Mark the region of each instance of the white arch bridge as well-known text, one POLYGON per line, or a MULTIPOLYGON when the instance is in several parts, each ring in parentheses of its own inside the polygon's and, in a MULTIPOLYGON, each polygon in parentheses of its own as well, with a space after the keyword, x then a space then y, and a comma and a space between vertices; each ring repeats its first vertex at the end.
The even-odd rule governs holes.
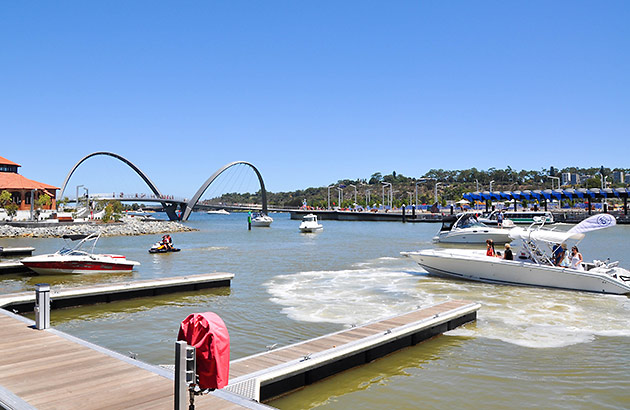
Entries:
POLYGON ((200 187, 190 200, 184 199, 162 194, 155 184, 135 165, 130 161, 123 157, 117 154, 109 152, 94 152, 84 157, 74 165, 66 177, 62 186, 60 195, 61 199, 72 175, 81 164, 88 159, 95 156, 109 156, 118 159, 130 167, 139 175, 151 190, 153 194, 131 194, 117 193, 113 192, 111 197, 106 198, 106 194, 99 194, 98 197, 102 199, 115 199, 124 201, 153 202, 161 203, 170 220, 187 220, 203 194, 212 183, 217 178, 228 169, 235 165, 242 164, 249 166, 255 173, 259 181, 261 190, 262 202, 261 208, 263 213, 268 213, 267 197, 263 179, 257 168, 251 163, 244 161, 236 161, 226 164, 209 177, 200 187))

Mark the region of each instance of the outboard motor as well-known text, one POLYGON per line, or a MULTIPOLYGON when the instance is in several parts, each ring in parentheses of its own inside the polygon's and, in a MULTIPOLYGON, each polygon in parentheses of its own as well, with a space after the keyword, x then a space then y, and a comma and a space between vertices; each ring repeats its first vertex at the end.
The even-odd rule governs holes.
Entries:
MULTIPOLYGON (((194 356, 186 359, 192 361, 192 365, 185 365, 193 373, 193 377, 187 381, 190 398, 189 408, 194 408, 194 396, 205 393, 201 390, 211 390, 223 388, 228 384, 229 374, 230 344, 228 331, 222 319, 213 312, 191 314, 183 320, 180 326, 178 337, 178 341, 185 341, 191 351, 194 347, 194 356)), ((184 399, 183 394, 178 394, 177 377, 176 378, 176 409, 178 400, 184 399)))

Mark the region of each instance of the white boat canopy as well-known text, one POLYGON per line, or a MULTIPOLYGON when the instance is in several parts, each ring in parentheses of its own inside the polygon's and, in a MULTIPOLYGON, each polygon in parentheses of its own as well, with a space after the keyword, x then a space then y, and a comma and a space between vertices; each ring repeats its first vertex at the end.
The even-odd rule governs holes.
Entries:
POLYGON ((585 235, 583 233, 565 232, 542 230, 531 230, 517 227, 510 230, 509 235, 513 240, 528 240, 541 241, 551 243, 562 243, 569 239, 578 240, 583 239, 585 235))
POLYGON ((611 227, 616 225, 616 220, 611 214, 601 214, 592 216, 584 220, 566 232, 542 230, 535 230, 519 228, 515 228, 511 229, 509 234, 512 239, 520 239, 542 241, 552 243, 561 243, 569 239, 580 240, 584 238, 586 232, 611 227))

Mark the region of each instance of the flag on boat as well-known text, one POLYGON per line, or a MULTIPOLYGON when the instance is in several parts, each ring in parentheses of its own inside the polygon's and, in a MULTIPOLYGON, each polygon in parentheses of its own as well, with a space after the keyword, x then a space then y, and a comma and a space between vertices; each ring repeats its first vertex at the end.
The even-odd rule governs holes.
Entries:
POLYGON ((616 221, 615 217, 609 214, 601 214, 599 215, 594 215, 584 220, 577 225, 572 228, 567 232, 572 233, 582 233, 589 232, 595 230, 606 228, 616 225, 616 221))

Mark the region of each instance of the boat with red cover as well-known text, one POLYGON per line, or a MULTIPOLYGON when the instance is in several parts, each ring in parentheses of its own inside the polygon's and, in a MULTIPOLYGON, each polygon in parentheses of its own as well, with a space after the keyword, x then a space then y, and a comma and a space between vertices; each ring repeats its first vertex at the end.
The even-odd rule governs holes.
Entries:
POLYGON ((93 273, 124 273, 131 272, 136 265, 140 265, 140 263, 135 261, 127 260, 125 256, 113 254, 94 254, 94 248, 100 236, 100 233, 94 233, 87 235, 64 235, 63 239, 73 241, 80 240, 78 244, 72 248, 65 246, 61 249, 53 254, 47 254, 34 256, 22 259, 22 264, 39 274, 70 274, 93 273), (91 246, 91 250, 89 252, 82 249, 91 246))

